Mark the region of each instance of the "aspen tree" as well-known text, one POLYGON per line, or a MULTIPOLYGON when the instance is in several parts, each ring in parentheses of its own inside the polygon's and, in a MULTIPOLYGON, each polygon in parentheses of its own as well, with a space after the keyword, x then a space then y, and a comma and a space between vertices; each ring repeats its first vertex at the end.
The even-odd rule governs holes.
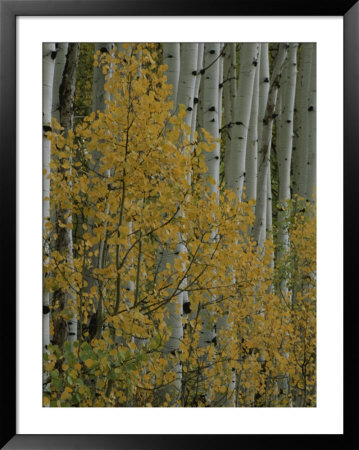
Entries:
MULTIPOLYGON (((203 101, 203 129, 213 137, 213 143, 210 150, 206 152, 204 161, 206 166, 206 171, 203 176, 203 181, 204 197, 213 195, 218 200, 219 192, 219 168, 220 164, 219 123, 219 113, 218 109, 219 101, 219 76, 220 65, 219 61, 221 48, 219 43, 206 43, 204 46, 204 62, 205 72, 203 75, 203 90, 204 94, 203 101)), ((199 304, 202 327, 199 344, 202 348, 208 346, 212 341, 214 337, 214 319, 209 308, 205 309, 199 304)), ((211 239, 216 239, 215 235, 216 231, 212 233, 211 239)), ((207 302, 212 301, 208 297, 207 302)))
POLYGON ((287 55, 287 44, 280 44, 271 78, 265 115, 263 121, 263 126, 261 140, 261 147, 257 183, 257 199, 255 219, 253 234, 255 240, 261 247, 265 239, 266 210, 267 198, 267 182, 270 159, 270 146, 271 142, 273 121, 276 116, 276 105, 280 79, 283 65, 287 55))
MULTIPOLYGON (((198 64, 198 50, 199 44, 195 43, 182 43, 180 47, 180 58, 181 64, 178 82, 178 87, 174 112, 178 112, 181 105, 184 105, 186 113, 184 120, 188 128, 188 132, 184 139, 183 144, 188 146, 191 133, 191 127, 193 120, 193 114, 198 64)), ((167 325, 171 331, 170 339, 165 343, 163 350, 167 355, 171 355, 178 360, 174 367, 176 377, 173 381, 164 391, 176 405, 178 401, 181 390, 181 381, 182 377, 181 368, 176 352, 178 352, 183 334, 183 309, 184 287, 187 281, 184 279, 179 287, 181 289, 178 293, 170 291, 173 299, 169 302, 165 319, 167 325)), ((178 262, 178 256, 186 254, 184 238, 180 233, 174 242, 170 242, 165 245, 161 257, 161 263, 158 271, 163 272, 167 265, 173 269, 178 262)), ((179 210, 178 216, 184 213, 179 210)))
POLYGON ((314 199, 316 182, 316 47, 313 43, 312 54, 312 60, 310 84, 310 89, 308 113, 308 142, 307 169, 308 173, 307 178, 307 183, 306 196, 311 203, 314 203, 314 199))
POLYGON ((252 101, 253 89, 256 69, 258 64, 258 58, 259 44, 254 43, 252 44, 241 44, 241 55, 240 68, 236 99, 234 109, 234 119, 230 152, 228 162, 228 173, 226 176, 226 187, 233 190, 236 194, 237 198, 241 201, 245 174, 245 167, 246 149, 252 101))
MULTIPOLYGON (((46 132, 51 130, 51 119, 53 86, 56 52, 56 48, 54 43, 45 43, 43 46, 43 83, 42 96, 43 102, 42 106, 43 116, 43 191, 42 195, 43 207, 43 240, 44 266, 49 262, 50 250, 50 234, 52 227, 50 220, 50 172, 51 150, 51 143, 46 136, 46 132)), ((50 343, 50 292, 47 283, 45 270, 44 269, 43 280, 43 314, 42 318, 43 346, 44 356, 48 351, 48 347, 50 343)), ((45 369, 43 374, 44 386, 46 392, 50 387, 46 381, 48 373, 45 369)))
MULTIPOLYGON (((255 76, 252 99, 251 111, 247 144, 245 165, 246 169, 245 182, 245 188, 244 197, 248 200, 252 199, 256 201, 257 183, 257 168, 258 164, 257 160, 258 148, 258 124, 259 120, 258 116, 259 110, 259 89, 260 67, 260 57, 259 58, 255 76)), ((261 45, 260 43, 259 54, 260 55, 261 45)))
MULTIPOLYGON (((284 67, 285 77, 282 81, 280 91, 282 95, 281 101, 282 107, 277 135, 278 146, 277 144, 278 171, 279 177, 278 210, 278 259, 281 259, 282 255, 288 250, 289 240, 289 235, 287 222, 288 206, 288 202, 291 197, 290 181, 293 133, 294 106, 296 86, 297 64, 297 52, 298 44, 290 44, 288 51, 288 57, 284 67)), ((286 291, 284 279, 281 284, 281 290, 286 291)))
POLYGON ((221 151, 225 153, 223 159, 224 161, 224 171, 225 175, 229 173, 229 169, 228 165, 229 161, 230 148, 232 139, 232 133, 234 118, 235 101, 237 93, 236 54, 236 43, 226 43, 226 52, 224 60, 223 74, 223 101, 225 122, 221 128, 222 136, 222 141, 225 142, 225 148, 221 151))
POLYGON ((307 170, 308 139, 309 133, 309 121, 308 119, 310 114, 309 107, 310 86, 313 48, 313 44, 307 43, 302 43, 300 47, 299 60, 299 67, 298 71, 295 104, 296 114, 295 133, 293 151, 293 193, 300 196, 304 199, 306 190, 307 170))

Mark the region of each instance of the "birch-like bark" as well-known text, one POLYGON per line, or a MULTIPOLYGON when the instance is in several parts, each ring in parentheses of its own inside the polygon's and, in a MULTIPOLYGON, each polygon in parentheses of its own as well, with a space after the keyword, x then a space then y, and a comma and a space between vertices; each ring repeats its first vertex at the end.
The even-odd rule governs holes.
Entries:
POLYGON ((258 154, 257 163, 259 169, 259 160, 261 159, 262 141, 262 136, 264 120, 267 104, 270 85, 269 60, 268 43, 261 43, 260 64, 259 89, 258 112, 258 154))
POLYGON ((306 195, 309 201, 312 203, 314 202, 313 194, 315 194, 316 182, 316 44, 311 44, 313 45, 312 54, 312 62, 310 84, 310 92, 308 114, 308 153, 307 164, 308 168, 307 183, 306 195))
MULTIPOLYGON (((176 362, 169 361, 169 370, 175 374, 175 379, 161 390, 160 394, 160 398, 166 394, 170 395, 172 405, 179 406, 179 402, 182 389, 182 368, 177 357, 177 353, 179 349, 180 342, 183 337, 183 325, 182 320, 184 292, 186 281, 184 279, 179 287, 179 292, 170 292, 171 300, 166 306, 165 317, 165 322, 170 331, 170 336, 168 341, 164 344, 163 353, 170 357, 173 356, 176 362)), ((186 113, 184 121, 189 127, 190 131, 187 138, 191 140, 191 129, 193 118, 194 101, 195 97, 198 66, 198 52, 199 44, 193 43, 183 43, 180 49, 180 70, 176 103, 174 110, 177 114, 180 105, 183 104, 186 108, 186 113)), ((167 243, 163 246, 159 269, 160 273, 166 269, 168 265, 173 273, 177 256, 186 252, 183 238, 179 233, 177 242, 167 243)), ((178 214, 182 214, 179 210, 178 214)))
POLYGON ((252 43, 250 44, 242 44, 240 55, 240 68, 234 114, 234 120, 232 134, 231 146, 228 163, 228 174, 225 175, 226 181, 226 187, 234 191, 239 201, 241 201, 245 174, 245 162, 247 141, 252 99, 255 74, 258 63, 258 59, 259 43, 252 43))
MULTIPOLYGON (((228 164, 230 148, 232 136, 232 126, 237 88, 236 67, 236 43, 225 43, 223 58, 223 75, 220 71, 220 87, 222 86, 221 98, 223 99, 223 106, 224 120, 220 119, 222 142, 225 142, 225 148, 221 149, 224 162, 224 172, 228 171, 228 164)), ((226 343, 222 336, 221 331, 232 328, 233 324, 228 321, 229 315, 229 311, 224 311, 222 307, 221 314, 216 323, 216 341, 220 352, 225 349, 226 343)), ((229 363, 225 365, 227 371, 231 371, 231 376, 227 385, 227 395, 222 406, 231 407, 235 406, 236 373, 229 363)), ((220 112, 223 109, 218 108, 220 112)))
POLYGON ((225 141, 224 158, 224 173, 229 174, 229 156, 231 147, 232 135, 232 128, 234 120, 234 116, 235 102, 237 94, 236 53, 236 43, 228 43, 226 49, 226 53, 224 61, 223 97, 225 122, 222 129, 222 141, 225 141))
POLYGON ((296 101, 296 112, 297 122, 296 127, 295 150, 293 146, 293 193, 298 195, 304 199, 306 196, 308 167, 307 166, 309 123, 309 103, 311 75, 313 44, 307 43, 301 44, 300 61, 297 84, 296 101))
POLYGON ((297 61, 297 52, 298 44, 290 44, 288 52, 288 57, 285 66, 286 78, 282 84, 281 88, 282 92, 282 108, 280 120, 280 125, 277 130, 277 153, 279 180, 279 187, 278 200, 279 204, 278 217, 278 246, 279 250, 278 255, 279 259, 288 249, 289 241, 289 237, 287 215, 287 203, 291 197, 290 184, 293 131, 294 106, 296 87, 297 61))
POLYGON ((257 183, 257 197, 256 212, 253 235, 258 245, 263 246, 266 234, 266 216, 267 194, 267 182, 270 160, 270 149, 272 134, 273 121, 276 116, 275 112, 278 92, 282 69, 283 64, 287 55, 287 44, 280 44, 276 58, 271 80, 266 109, 263 121, 263 127, 261 141, 261 145, 257 183))
MULTIPOLYGON (((43 132, 43 210, 43 236, 44 262, 47 263, 50 253, 50 248, 47 233, 47 223, 50 223, 50 179, 51 143, 47 138, 45 134, 46 130, 51 128, 52 95, 56 53, 55 43, 43 44, 43 132)), ((45 352, 50 342, 50 294, 45 285, 45 279, 43 276, 43 348, 45 352)))
POLYGON ((293 196, 297 196, 299 187, 298 181, 299 173, 299 160, 298 143, 302 128, 302 115, 300 110, 303 80, 303 44, 299 44, 298 49, 298 53, 297 57, 298 63, 298 70, 297 77, 295 98, 294 115, 293 134, 292 157, 292 183, 293 191, 292 189, 293 196))
POLYGON ((194 135, 197 128, 197 123, 198 119, 197 115, 199 100, 199 93, 201 81, 201 71, 203 67, 204 43, 198 43, 198 54, 197 71, 196 69, 197 74, 196 79, 194 93, 194 104, 192 114, 191 129, 191 133, 190 142, 194 142, 194 135))
MULTIPOLYGON (((298 44, 290 44, 288 52, 288 57, 284 67, 285 78, 280 88, 281 98, 281 111, 279 123, 277 130, 277 156, 279 180, 278 199, 278 218, 277 253, 276 257, 280 265, 282 259, 289 251, 289 237, 288 202, 291 197, 290 183, 293 134, 294 106, 296 88, 297 66, 297 54, 298 44)), ((288 373, 280 373, 280 377, 278 381, 279 392, 279 396, 287 395, 288 389, 288 373)), ((290 293, 287 284, 286 276, 282 276, 279 288, 285 300, 290 293)), ((286 358, 288 355, 281 351, 286 358)))
MULTIPOLYGON (((220 65, 219 61, 221 48, 219 43, 206 43, 204 47, 204 62, 205 72, 203 76, 203 127, 215 140, 214 149, 204 154, 207 170, 203 177, 205 195, 209 195, 214 194, 218 200, 219 190, 220 143, 218 142, 219 136, 219 113, 218 109, 219 99, 219 73, 220 65)), ((203 348, 212 342, 214 335, 213 320, 210 312, 204 307, 200 306, 200 318, 202 322, 202 328, 200 333, 199 346, 203 348)), ((210 297, 207 302, 211 302, 210 297)), ((214 235, 210 238, 214 239, 214 235)))
POLYGON ((178 89, 176 105, 176 110, 178 110, 179 105, 182 104, 186 106, 186 115, 183 121, 190 127, 192 123, 192 113, 194 105, 194 98, 198 65, 198 43, 181 43, 181 63, 178 89))
POLYGON ((219 124, 218 134, 220 135, 222 125, 223 117, 223 81, 224 71, 223 73, 224 65, 224 57, 226 48, 226 44, 222 43, 220 45, 219 72, 219 83, 218 104, 218 126, 219 124))
POLYGON ((210 194, 214 193, 218 198, 219 190, 219 178, 220 156, 219 129, 220 128, 219 119, 220 115, 218 110, 219 100, 219 73, 220 65, 219 61, 220 57, 220 43, 206 43, 204 47, 204 67, 207 67, 203 79, 203 90, 204 94, 203 103, 203 127, 214 139, 215 148, 204 154, 207 171, 203 176, 207 181, 207 186, 210 194))
MULTIPOLYGON (((177 97, 175 111, 178 111, 179 106, 182 104, 186 106, 186 114, 184 121, 190 128, 191 131, 187 137, 191 140, 193 134, 192 127, 195 127, 197 104, 198 94, 200 79, 199 66, 203 58, 203 48, 197 43, 182 43, 180 47, 180 72, 179 76, 177 97)), ((169 320, 168 324, 175 334, 169 347, 173 347, 172 343, 176 343, 176 348, 164 349, 172 352, 178 350, 180 341, 177 337, 179 335, 183 336, 182 314, 184 294, 182 290, 175 298, 173 305, 169 305, 169 320)), ((183 237, 179 234, 175 250, 175 254, 186 253, 183 237)), ((173 267, 172 254, 168 247, 163 253, 163 260, 164 264, 168 263, 173 267)), ((179 287, 183 290, 187 281, 183 279, 183 284, 179 287)), ((179 373, 179 368, 175 367, 176 372, 179 373)))
POLYGON ((297 52, 298 44, 290 44, 286 66, 286 71, 287 79, 283 81, 281 88, 282 94, 282 107, 280 125, 277 131, 277 146, 278 158, 279 180, 279 201, 283 203, 290 198, 291 194, 290 189, 290 170, 292 153, 293 131, 294 105, 296 86, 296 82, 297 52))
MULTIPOLYGON (((259 88, 260 66, 260 58, 258 58, 258 65, 255 72, 255 76, 252 99, 251 111, 249 129, 246 153, 246 160, 245 164, 246 168, 245 183, 245 190, 244 195, 247 201, 251 199, 256 200, 257 184, 257 169, 258 147, 258 123, 259 101, 259 88)), ((258 50, 260 55, 261 43, 258 50)))

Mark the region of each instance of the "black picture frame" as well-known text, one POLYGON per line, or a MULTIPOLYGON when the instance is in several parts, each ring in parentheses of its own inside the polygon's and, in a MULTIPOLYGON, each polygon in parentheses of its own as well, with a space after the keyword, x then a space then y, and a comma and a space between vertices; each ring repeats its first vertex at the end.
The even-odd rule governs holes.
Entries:
POLYGON ((355 415, 347 413, 351 402, 357 402, 350 387, 350 379, 355 373, 355 352, 348 347, 354 340, 355 302, 356 298, 353 284, 357 277, 355 261, 357 245, 357 224, 354 215, 357 202, 354 188, 359 166, 359 69, 359 3, 355 0, 343 0, 332 3, 325 1, 303 0, 299 2, 291 2, 287 0, 246 0, 234 2, 226 0, 220 2, 189 0, 0 0, 0 191, 2 195, 2 217, 0 221, 1 253, 5 262, 1 270, 2 288, 1 360, 2 390, 1 448, 12 449, 156 449, 198 448, 204 444, 207 449, 237 448, 241 445, 264 445, 268 448, 281 448, 296 443, 307 448, 316 448, 321 440, 327 439, 326 447, 347 448, 354 426, 355 415), (346 299, 344 315, 345 319, 345 341, 348 345, 344 348, 345 366, 345 408, 344 435, 189 435, 185 434, 169 435, 16 435, 16 233, 17 228, 16 193, 16 16, 65 16, 276 16, 344 16, 344 237, 344 253, 346 265, 344 280, 346 299))

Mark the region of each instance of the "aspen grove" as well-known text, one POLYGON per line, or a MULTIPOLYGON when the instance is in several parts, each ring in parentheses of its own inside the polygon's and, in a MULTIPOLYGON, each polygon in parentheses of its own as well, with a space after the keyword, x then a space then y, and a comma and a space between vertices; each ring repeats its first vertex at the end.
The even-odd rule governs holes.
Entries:
POLYGON ((315 407, 316 399, 316 45, 309 43, 203 43, 57 43, 43 44, 43 406, 58 407, 315 407))

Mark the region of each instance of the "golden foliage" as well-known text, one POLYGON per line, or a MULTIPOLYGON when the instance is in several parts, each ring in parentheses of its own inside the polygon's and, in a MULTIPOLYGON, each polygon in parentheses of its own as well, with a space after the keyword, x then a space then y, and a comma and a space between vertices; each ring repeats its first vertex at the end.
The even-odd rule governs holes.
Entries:
MULTIPOLYGON (((298 406, 315 406, 315 216, 299 214, 294 217, 290 232, 292 249, 280 265, 285 268, 290 294, 287 298, 272 288, 277 272, 271 268, 273 245, 268 240, 262 253, 247 234, 254 220, 252 203, 238 203, 231 191, 221 192, 219 198, 205 193, 203 175, 206 171, 203 154, 211 148, 211 137, 203 134, 203 141, 189 142, 189 131, 183 120, 186 113, 184 107, 173 115, 165 73, 166 67, 158 64, 153 54, 154 46, 130 44, 125 53, 96 55, 95 61, 107 75, 106 89, 109 95, 106 111, 89 114, 65 137, 56 123, 48 136, 52 143, 50 200, 52 211, 62 211, 67 222, 58 225, 73 231, 73 256, 68 258, 68 250, 51 252, 44 264, 47 290, 67 292, 72 300, 65 305, 51 303, 51 316, 77 320, 78 335, 74 345, 66 341, 63 348, 50 344, 43 367, 49 374, 49 387, 44 395, 44 403, 57 406, 286 406, 299 401, 298 406), (177 349, 171 353, 163 350, 173 331, 166 325, 171 305, 175 314, 180 314, 184 332, 177 349), (200 345, 203 328, 216 326, 217 333, 213 341, 200 345), (184 291, 188 296, 190 311, 176 301, 184 291), (161 260, 164 252, 174 255, 164 268, 161 260), (181 390, 165 389, 180 380, 181 390)), ((49 221, 46 237, 53 249, 57 238, 49 221)))

